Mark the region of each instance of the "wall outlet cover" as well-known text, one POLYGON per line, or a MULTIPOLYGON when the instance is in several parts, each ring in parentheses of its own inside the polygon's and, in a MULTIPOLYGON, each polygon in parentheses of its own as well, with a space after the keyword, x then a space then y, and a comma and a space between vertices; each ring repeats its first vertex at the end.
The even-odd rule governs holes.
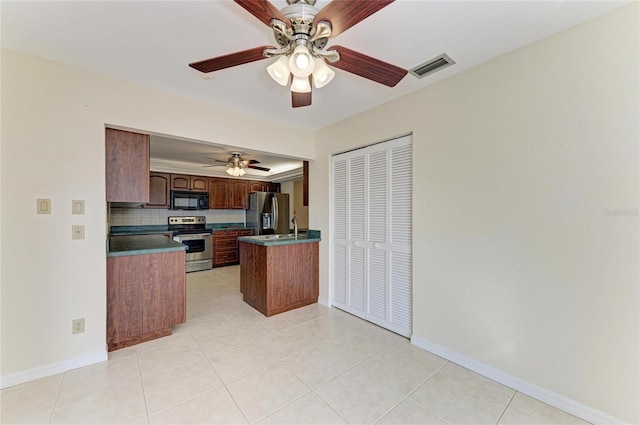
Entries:
POLYGON ((81 333, 85 331, 85 319, 83 318, 79 318, 81 319, 76 319, 72 321, 72 334, 74 334, 81 333))

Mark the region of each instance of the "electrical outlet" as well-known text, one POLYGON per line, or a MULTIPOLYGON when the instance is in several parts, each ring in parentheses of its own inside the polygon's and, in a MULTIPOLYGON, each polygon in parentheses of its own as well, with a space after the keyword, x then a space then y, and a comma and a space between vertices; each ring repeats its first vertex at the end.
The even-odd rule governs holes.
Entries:
POLYGON ((79 318, 81 319, 76 319, 72 321, 72 334, 83 333, 85 330, 85 319, 83 318, 79 318))
POLYGON ((142 222, 142 218, 136 218, 135 220, 136 224, 141 224, 142 222))

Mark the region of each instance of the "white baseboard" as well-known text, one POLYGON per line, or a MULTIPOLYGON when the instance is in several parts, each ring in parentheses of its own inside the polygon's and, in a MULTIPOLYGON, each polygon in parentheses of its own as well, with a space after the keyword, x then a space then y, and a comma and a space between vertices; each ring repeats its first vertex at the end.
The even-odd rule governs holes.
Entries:
POLYGON ((46 365, 23 371, 8 374, 0 376, 0 389, 2 389, 46 377, 54 375, 85 366, 108 360, 107 350, 59 362, 46 365))
POLYGON ((573 415, 593 424, 623 424, 624 422, 606 413, 582 404, 559 394, 517 378, 499 370, 495 369, 443 347, 418 337, 414 336, 411 339, 411 343, 443 358, 468 369, 490 379, 557 408, 573 415))

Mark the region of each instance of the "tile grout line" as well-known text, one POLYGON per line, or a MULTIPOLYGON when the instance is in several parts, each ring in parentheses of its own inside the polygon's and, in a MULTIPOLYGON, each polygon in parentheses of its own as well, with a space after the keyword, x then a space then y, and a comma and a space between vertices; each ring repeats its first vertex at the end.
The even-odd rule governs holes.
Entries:
POLYGON ((509 408, 511 403, 515 397, 517 393, 518 392, 514 390, 514 393, 509 400, 506 405, 504 409, 498 418, 496 422, 496 425, 499 424, 502 418, 506 412, 508 408, 509 408))
POLYGON ((63 373, 63 374, 54 403, 49 419, 48 424, 52 424, 54 415, 56 410, 59 399, 62 392, 62 390, 66 376, 68 372, 69 371, 67 371, 63 373))
MULTIPOLYGON (((414 393, 421 387, 430 379, 443 369, 450 362, 445 360, 445 363, 438 368, 421 382, 412 390, 407 393, 403 398, 394 405, 374 422, 374 424, 379 422, 381 420, 387 415, 401 404, 407 400, 411 401, 421 408, 433 415, 443 422, 449 424, 437 415, 435 413, 410 399, 410 396, 414 393)), ((376 377, 374 373, 374 377, 376 377)))
POLYGON ((138 372, 140 379, 140 383, 142 388, 144 404, 145 406, 146 415, 146 419, 148 424, 150 423, 149 406, 148 407, 147 397, 145 389, 144 380, 142 373, 142 368, 140 358, 140 356, 138 352, 136 352, 136 358, 138 366, 138 372))
POLYGON ((241 414, 246 422, 250 423, 245 413, 241 408, 237 401, 231 392, 211 361, 202 348, 198 340, 194 337, 199 347, 205 356, 205 358, 222 384, 222 386, 225 390, 234 403, 238 410, 241 414))

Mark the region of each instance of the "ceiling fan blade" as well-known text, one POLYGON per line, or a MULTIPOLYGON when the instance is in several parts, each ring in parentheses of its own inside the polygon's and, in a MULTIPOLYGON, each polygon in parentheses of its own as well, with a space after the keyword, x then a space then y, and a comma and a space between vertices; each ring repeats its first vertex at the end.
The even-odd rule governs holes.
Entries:
POLYGON ((262 22, 266 25, 270 26, 271 19, 277 19, 283 21, 289 28, 291 25, 290 20, 286 18, 286 17, 280 10, 267 0, 233 0, 238 4, 262 22))
POLYGON ((333 0, 316 14, 313 25, 315 28, 319 21, 330 21, 332 27, 331 38, 336 36, 393 2, 395 0, 368 0, 364 1, 344 0, 333 0))
POLYGON ((311 91, 307 93, 291 92, 292 102, 292 107, 294 108, 307 106, 311 105, 312 95, 311 91))
POLYGON ((342 46, 332 46, 331 49, 338 50, 341 59, 333 63, 327 62, 329 65, 393 88, 409 71, 383 61, 379 60, 342 46))
POLYGON ((263 50, 273 48, 273 46, 261 46, 225 55, 196 62, 190 63, 189 66, 203 73, 207 73, 247 63, 267 58, 263 54, 263 50))
POLYGON ((254 159, 252 159, 245 162, 248 164, 257 164, 261 162, 254 159))
POLYGON ((247 168, 250 168, 267 172, 270 171, 270 168, 267 168, 258 166, 250 165, 251 164, 247 165, 247 168))

